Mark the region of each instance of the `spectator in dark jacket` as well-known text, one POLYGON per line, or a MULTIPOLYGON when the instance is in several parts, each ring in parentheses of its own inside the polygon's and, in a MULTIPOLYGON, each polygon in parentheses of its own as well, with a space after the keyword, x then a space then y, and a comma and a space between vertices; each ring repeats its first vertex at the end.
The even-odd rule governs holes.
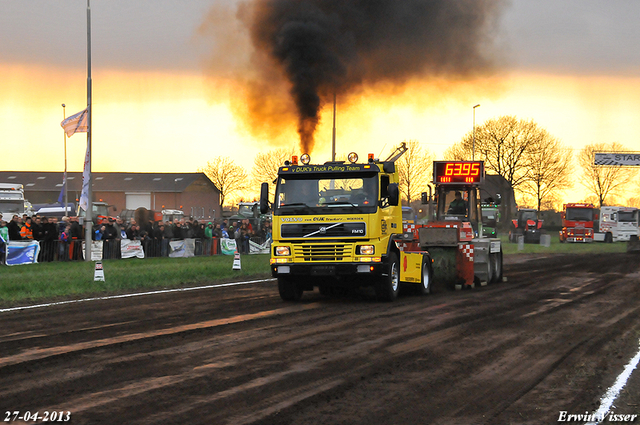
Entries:
POLYGON ((103 249, 103 258, 108 259, 119 258, 118 254, 119 250, 118 250, 120 242, 120 236, 116 227, 115 222, 111 217, 108 222, 104 226, 103 237, 104 242, 103 249))
POLYGON ((14 215, 12 219, 8 224, 7 226, 8 228, 9 240, 18 241, 22 239, 21 235, 20 234, 19 216, 18 215, 14 215))
POLYGON ((33 239, 37 241, 40 241, 44 239, 44 232, 41 221, 41 218, 37 216, 34 216, 32 220, 31 226, 32 236, 33 234, 33 239))

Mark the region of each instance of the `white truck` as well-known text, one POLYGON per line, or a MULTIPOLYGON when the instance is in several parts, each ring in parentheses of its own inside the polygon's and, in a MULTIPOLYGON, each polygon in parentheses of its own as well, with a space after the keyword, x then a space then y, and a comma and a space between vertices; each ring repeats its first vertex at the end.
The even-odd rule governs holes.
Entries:
POLYGON ((638 236, 640 225, 639 214, 640 210, 638 208, 617 206, 602 206, 600 210, 599 223, 594 234, 594 240, 598 242, 604 242, 608 243, 622 241, 629 241, 630 236, 634 235, 638 236))
POLYGON ((3 220, 8 222, 12 219, 13 215, 18 215, 22 216, 26 212, 26 202, 24 196, 24 188, 22 184, 10 183, 0 183, 0 212, 3 216, 3 220))

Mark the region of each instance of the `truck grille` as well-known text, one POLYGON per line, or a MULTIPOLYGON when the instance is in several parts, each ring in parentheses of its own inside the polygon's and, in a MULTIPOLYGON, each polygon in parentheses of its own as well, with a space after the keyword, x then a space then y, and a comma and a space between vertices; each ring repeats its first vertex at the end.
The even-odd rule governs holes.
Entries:
POLYGON ((315 244, 313 245, 307 244, 293 246, 293 252, 295 260, 299 260, 312 262, 335 261, 348 261, 352 260, 353 244, 333 244, 321 245, 315 244))
POLYGON ((281 236, 284 238, 302 238, 306 237, 321 238, 361 237, 366 236, 366 226, 364 222, 330 222, 326 223, 307 223, 281 224, 281 236))

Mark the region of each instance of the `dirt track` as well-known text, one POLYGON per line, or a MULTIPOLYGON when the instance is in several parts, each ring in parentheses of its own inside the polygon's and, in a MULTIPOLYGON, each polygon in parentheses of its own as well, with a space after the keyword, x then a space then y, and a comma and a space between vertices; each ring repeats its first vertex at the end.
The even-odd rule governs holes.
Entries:
MULTIPOLYGON (((505 265, 508 282, 457 292, 440 291, 430 296, 406 294, 393 303, 378 303, 367 291, 336 299, 306 292, 301 303, 282 303, 273 281, 249 285, 80 303, 29 310, 0 313, 0 410, 6 420, 6 411, 70 411, 73 424, 369 424, 533 424, 556 423, 560 410, 578 414, 598 409, 600 397, 637 351, 640 334, 640 256, 620 255, 564 256, 530 259, 509 256, 505 265)), ((616 413, 639 413, 640 379, 636 370, 616 408, 616 413)))

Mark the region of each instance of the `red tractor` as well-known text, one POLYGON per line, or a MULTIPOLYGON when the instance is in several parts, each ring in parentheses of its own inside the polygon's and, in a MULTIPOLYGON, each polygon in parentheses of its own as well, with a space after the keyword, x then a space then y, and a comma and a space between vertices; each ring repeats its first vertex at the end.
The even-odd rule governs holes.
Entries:
POLYGON ((538 218, 538 211, 534 209, 518 209, 517 218, 512 220, 512 225, 509 234, 509 242, 518 242, 520 237, 524 237, 524 243, 540 243, 540 238, 544 231, 542 230, 543 220, 538 218))
POLYGON ((418 229, 420 249, 427 249, 433 260, 434 281, 443 283, 450 288, 472 288, 477 283, 484 284, 503 281, 502 248, 500 238, 483 237, 482 217, 480 207, 479 189, 485 181, 484 163, 480 161, 434 161, 433 181, 435 186, 436 213, 435 218, 418 229))

